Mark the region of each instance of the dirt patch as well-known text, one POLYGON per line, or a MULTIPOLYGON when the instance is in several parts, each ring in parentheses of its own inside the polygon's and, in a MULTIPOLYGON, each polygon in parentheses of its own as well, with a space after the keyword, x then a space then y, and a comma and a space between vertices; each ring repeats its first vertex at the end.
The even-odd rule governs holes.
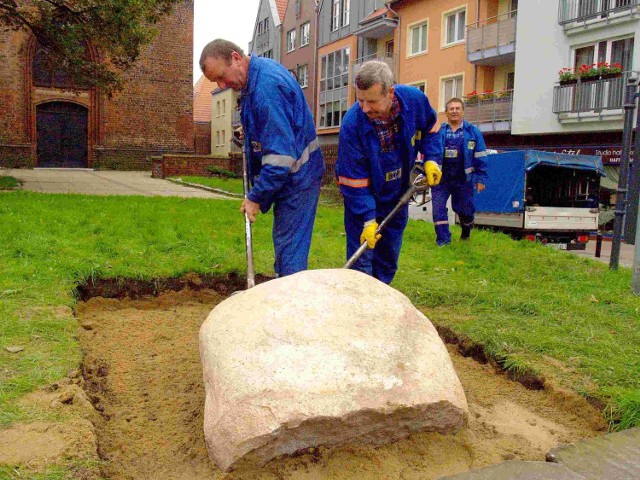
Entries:
POLYGON ((198 347, 198 329, 213 307, 225 297, 214 291, 203 289, 195 291, 168 292, 158 297, 136 300, 95 298, 78 306, 77 313, 81 324, 80 339, 84 355, 83 371, 88 396, 101 414, 96 426, 100 457, 105 460, 103 475, 114 480, 159 478, 176 479, 325 479, 329 478, 378 479, 384 478, 431 479, 511 459, 544 460, 545 451, 558 445, 601 434, 604 427, 599 413, 577 396, 555 394, 546 390, 531 390, 495 372, 494 367, 460 355, 454 345, 448 347, 469 402, 470 414, 468 427, 455 435, 419 434, 377 449, 354 445, 333 449, 317 448, 294 457, 276 459, 261 470, 241 470, 224 475, 208 459, 202 430, 203 420, 204 390, 198 347))
POLYGON ((18 424, 1 432, 0 439, 0 464, 15 465, 24 465, 30 469, 37 471, 49 465, 57 463, 63 460, 97 460, 96 449, 96 438, 93 424, 87 420, 81 419, 76 419, 65 423, 49 422, 35 422, 27 424, 18 424))

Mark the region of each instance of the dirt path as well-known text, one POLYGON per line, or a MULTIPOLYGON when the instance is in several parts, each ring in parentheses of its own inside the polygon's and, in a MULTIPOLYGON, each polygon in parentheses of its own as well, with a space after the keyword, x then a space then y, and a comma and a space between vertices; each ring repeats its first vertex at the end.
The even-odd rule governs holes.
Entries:
POLYGON ((470 409, 469 427, 456 435, 420 434, 378 449, 352 445, 337 449, 318 449, 293 458, 277 459, 261 470, 233 472, 225 476, 209 462, 202 432, 204 392, 198 346, 199 327, 210 311, 223 297, 212 291, 188 292, 168 292, 160 297, 140 301, 92 299, 78 307, 78 316, 82 326, 80 340, 85 357, 84 368, 88 395, 103 415, 96 426, 100 456, 107 461, 103 471, 105 477, 113 479, 272 479, 430 479, 512 459, 543 460, 545 452, 556 445, 600 434, 603 426, 598 413, 580 399, 562 400, 546 391, 532 391, 495 373, 492 367, 461 356, 451 347, 450 352, 457 372, 465 389, 470 409))

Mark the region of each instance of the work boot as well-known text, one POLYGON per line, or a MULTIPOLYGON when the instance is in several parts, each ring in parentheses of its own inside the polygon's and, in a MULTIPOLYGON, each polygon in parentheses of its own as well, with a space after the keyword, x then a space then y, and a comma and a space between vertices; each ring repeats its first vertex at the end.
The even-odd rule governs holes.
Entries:
POLYGON ((469 240, 471 231, 471 228, 469 227, 462 226, 461 229, 461 233, 460 240, 464 241, 469 240))

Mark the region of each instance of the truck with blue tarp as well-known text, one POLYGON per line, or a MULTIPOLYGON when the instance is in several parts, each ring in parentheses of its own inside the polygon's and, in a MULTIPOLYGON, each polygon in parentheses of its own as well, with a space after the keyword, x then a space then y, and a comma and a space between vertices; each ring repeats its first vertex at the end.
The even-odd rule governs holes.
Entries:
POLYGON ((584 250, 590 234, 598 229, 598 196, 600 179, 604 174, 601 156, 573 155, 531 150, 519 150, 487 155, 487 172, 486 189, 481 193, 474 192, 474 201, 476 209, 475 225, 507 232, 516 238, 528 238, 563 249, 584 250))

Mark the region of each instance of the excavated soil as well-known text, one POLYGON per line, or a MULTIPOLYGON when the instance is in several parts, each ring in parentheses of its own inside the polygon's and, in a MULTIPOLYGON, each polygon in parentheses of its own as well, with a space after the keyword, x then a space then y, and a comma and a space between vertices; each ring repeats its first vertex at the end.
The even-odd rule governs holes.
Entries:
POLYGON ((245 479, 432 479, 512 459, 543 460, 546 451, 558 445, 601 434, 604 427, 599 413, 579 397, 542 390, 530 390, 496 372, 494 367, 460 355, 456 347, 449 345, 450 354, 466 393, 470 411, 468 427, 455 435, 419 434, 377 449, 354 445, 334 449, 316 448, 296 456, 276 459, 262 469, 235 471, 225 475, 209 461, 203 437, 204 389, 198 347, 198 329, 212 308, 225 298, 212 290, 186 290, 138 300, 93 298, 78 306, 77 313, 81 325, 80 340, 84 354, 83 373, 87 395, 100 414, 94 420, 100 458, 104 460, 102 476, 112 479, 177 479, 182 480, 245 479))

